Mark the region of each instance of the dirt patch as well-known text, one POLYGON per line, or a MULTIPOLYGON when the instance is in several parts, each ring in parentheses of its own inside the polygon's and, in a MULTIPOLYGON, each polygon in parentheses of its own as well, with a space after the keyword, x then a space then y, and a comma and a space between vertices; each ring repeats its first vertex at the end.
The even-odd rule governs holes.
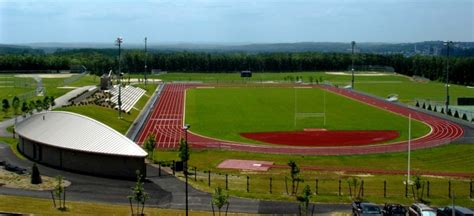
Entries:
POLYGON ((316 147, 321 146, 358 146, 367 145, 384 142, 399 137, 399 132, 392 130, 372 130, 350 131, 335 131, 313 130, 307 130, 303 131, 283 132, 269 132, 247 133, 241 133, 241 136, 262 142, 281 145, 300 146, 312 146, 316 147))
MULTIPOLYGON (((2 168, 0 168, 0 185, 1 187, 12 188, 27 189, 32 190, 53 190, 57 182, 54 177, 42 176, 41 175, 42 181, 44 183, 35 185, 30 183, 31 179, 30 174, 20 175, 13 172, 7 171, 2 168)), ((63 184, 66 188, 68 186, 72 183, 63 179, 63 184)))
MULTIPOLYGON (((396 75, 393 73, 388 73, 370 72, 357 72, 353 74, 356 76, 387 76, 396 75)), ((326 74, 333 75, 337 75, 352 76, 352 73, 348 72, 326 72, 326 74)))

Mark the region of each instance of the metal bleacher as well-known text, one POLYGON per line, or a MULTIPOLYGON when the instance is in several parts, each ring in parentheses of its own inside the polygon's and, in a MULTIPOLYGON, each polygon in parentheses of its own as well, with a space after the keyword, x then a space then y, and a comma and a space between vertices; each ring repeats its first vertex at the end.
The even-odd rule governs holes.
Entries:
MULTIPOLYGON (((121 88, 121 95, 122 107, 121 107, 124 112, 129 112, 143 95, 144 95, 146 91, 145 90, 138 87, 134 87, 129 85, 121 88)), ((112 95, 111 99, 109 100, 113 103, 116 104, 115 108, 118 109, 118 102, 119 90, 118 86, 114 86, 110 91, 112 95)))

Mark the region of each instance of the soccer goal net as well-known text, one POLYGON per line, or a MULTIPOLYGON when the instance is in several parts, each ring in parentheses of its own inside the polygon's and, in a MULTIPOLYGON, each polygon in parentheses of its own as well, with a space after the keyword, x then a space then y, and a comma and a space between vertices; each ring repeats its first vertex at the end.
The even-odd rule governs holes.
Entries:
POLYGON ((297 122, 304 119, 317 118, 322 118, 323 120, 323 125, 325 128, 326 124, 326 93, 327 92, 323 91, 322 103, 322 112, 314 112, 300 111, 298 108, 298 89, 301 89, 295 87, 294 90, 294 125, 295 129, 297 126, 297 122))

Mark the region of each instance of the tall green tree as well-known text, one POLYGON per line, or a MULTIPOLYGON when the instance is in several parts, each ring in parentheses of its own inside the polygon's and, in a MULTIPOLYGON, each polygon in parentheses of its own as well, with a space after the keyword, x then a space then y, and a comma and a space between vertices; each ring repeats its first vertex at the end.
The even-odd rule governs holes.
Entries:
POLYGON ((65 194, 64 181, 62 176, 60 175, 59 175, 55 177, 56 180, 56 184, 52 192, 52 196, 54 207, 59 209, 60 210, 66 210, 65 198, 65 194), (56 200, 60 201, 59 202, 59 208, 58 205, 56 204, 56 200))
POLYGON ((2 102, 2 110, 5 114, 6 115, 7 115, 10 108, 10 104, 8 100, 7 99, 3 99, 2 102))
POLYGON ((24 115, 29 112, 29 110, 28 103, 25 101, 22 102, 21 110, 23 114, 24 115))
POLYGON ((42 182, 41 176, 38 168, 36 163, 33 163, 31 177, 31 184, 41 184, 42 182))
POLYGON ((29 102, 28 108, 29 106, 28 110, 30 114, 33 114, 33 112, 36 108, 36 102, 32 100, 29 102))
MULTIPOLYGON (((300 205, 299 206, 299 210, 300 214, 298 215, 305 215, 305 216, 309 215, 309 207, 310 201, 312 194, 311 190, 309 185, 306 185, 303 190, 302 193, 302 195, 296 197, 296 198, 300 205)), ((313 211, 311 211, 311 215, 313 215, 313 211)))
POLYGON ((228 210, 230 203, 228 194, 224 193, 221 187, 217 186, 219 187, 215 188, 215 191, 212 196, 211 205, 213 213, 214 216, 215 214, 214 206, 216 206, 218 210, 218 215, 220 216, 221 214, 221 210, 224 205, 226 205, 226 208, 225 215, 227 215, 228 210))
POLYGON ((304 181, 299 177, 300 169, 296 162, 293 160, 289 160, 288 165, 290 168, 290 177, 292 185, 291 192, 292 195, 296 194, 298 189, 299 182, 300 182, 304 181))
POLYGON ((43 106, 44 104, 42 103, 44 102, 38 99, 37 101, 36 99, 35 108, 35 109, 39 112, 43 110, 43 106))
POLYGON ((14 112, 15 115, 17 115, 20 107, 20 99, 16 96, 15 96, 12 101, 12 105, 14 112))
POLYGON ((56 104, 55 101, 55 97, 54 96, 50 96, 50 100, 49 100, 51 108, 52 106, 53 108, 56 104))
POLYGON ((147 151, 148 155, 149 158, 153 160, 154 156, 153 158, 154 151, 156 144, 156 138, 154 134, 149 134, 145 141, 144 140, 143 146, 146 151, 147 151))
POLYGON ((181 138, 180 141, 180 143, 178 151, 178 157, 182 160, 180 161, 187 162, 189 160, 190 156, 190 150, 187 141, 185 139, 181 138))
POLYGON ((137 177, 137 178, 135 186, 131 188, 132 190, 132 195, 129 195, 128 197, 131 209, 131 213, 137 215, 144 215, 145 203, 148 198, 149 198, 149 194, 145 191, 144 186, 144 184, 142 180, 143 176, 141 175, 139 170, 136 171, 137 177), (132 201, 135 201, 137 205, 136 208, 136 212, 134 213, 132 201), (140 209, 140 204, 141 206, 141 212, 140 209))

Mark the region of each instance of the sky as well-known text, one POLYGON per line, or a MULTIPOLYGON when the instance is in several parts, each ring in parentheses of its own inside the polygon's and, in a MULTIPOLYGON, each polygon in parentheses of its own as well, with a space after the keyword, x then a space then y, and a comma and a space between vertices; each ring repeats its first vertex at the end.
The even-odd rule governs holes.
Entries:
POLYGON ((474 0, 186 0, 19 0, 0 0, 0 44, 15 44, 41 42, 83 43, 112 43, 118 35, 124 37, 124 43, 142 43, 146 36, 151 43, 270 43, 293 42, 346 42, 354 40, 360 42, 414 42, 435 40, 474 41, 474 0))

